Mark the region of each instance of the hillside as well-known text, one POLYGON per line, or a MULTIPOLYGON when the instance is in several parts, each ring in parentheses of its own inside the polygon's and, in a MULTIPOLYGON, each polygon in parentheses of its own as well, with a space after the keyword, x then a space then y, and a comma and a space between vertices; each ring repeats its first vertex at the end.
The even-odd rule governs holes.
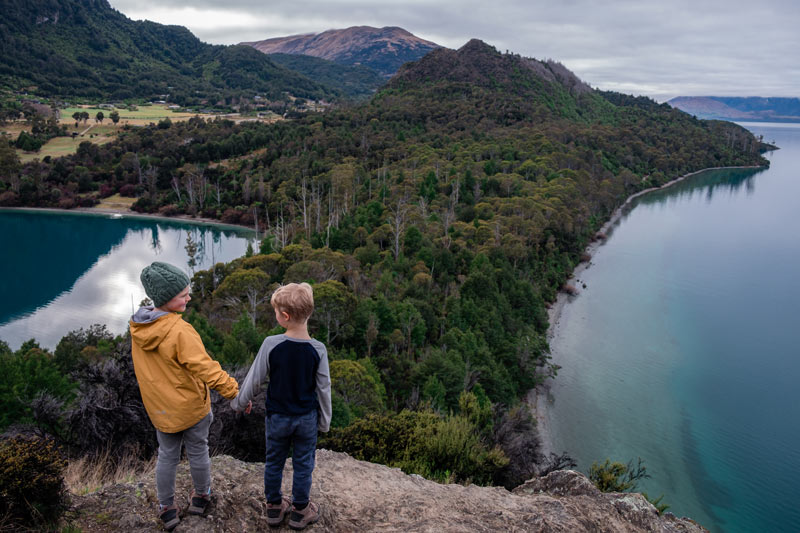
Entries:
POLYGON ((326 86, 338 88, 345 96, 356 99, 365 99, 373 95, 379 87, 385 83, 386 79, 375 71, 363 65, 347 65, 308 55, 302 55, 278 53, 268 55, 273 62, 303 75, 326 86))
POLYGON ((284 92, 307 98, 334 97, 335 91, 274 63, 268 57, 241 46, 213 46, 200 41, 184 27, 163 25, 147 21, 132 21, 111 7, 106 0, 10 0, 4 3, 3 16, 0 20, 0 85, 13 90, 26 90, 35 94, 100 99, 152 98, 163 99, 163 95, 169 95, 169 100, 183 105, 205 103, 211 105, 243 95, 252 96, 257 93, 272 98, 281 98, 284 92))
MULTIPOLYGON (((321 520, 308 531, 339 533, 358 531, 404 532, 481 532, 512 531, 647 533, 687 532, 701 533, 707 531, 693 521, 668 514, 662 516, 639 494, 601 493, 582 475, 573 471, 560 471, 530 482, 510 492, 504 489, 436 483, 383 466, 355 460, 345 454, 318 449, 311 498, 321 505, 321 520)), ((226 456, 217 456, 212 459, 212 486, 217 497, 216 505, 205 518, 186 516, 175 531, 267 531, 263 493, 263 464, 242 462, 226 456)), ((90 494, 73 497, 74 523, 85 531, 161 531, 157 516, 153 474, 123 484, 110 486, 90 494)), ((182 501, 192 488, 186 462, 179 466, 175 501, 182 501)), ((291 458, 284 473, 284 494, 290 494, 291 458)), ((291 531, 285 523, 275 531, 291 531)))
POLYGON ((357 26, 344 29, 330 30, 315 34, 308 34, 274 38, 259 41, 239 43, 251 46, 267 54, 278 53, 307 55, 326 59, 348 65, 362 65, 370 68, 386 77, 392 76, 402 64, 419 59, 430 51, 441 47, 435 43, 421 39, 401 28, 395 27, 376 28, 367 26, 357 26))
POLYGON ((674 107, 703 119, 713 119, 755 121, 790 122, 800 122, 800 98, 729 97, 705 96, 707 97, 676 97, 667 102, 674 107))

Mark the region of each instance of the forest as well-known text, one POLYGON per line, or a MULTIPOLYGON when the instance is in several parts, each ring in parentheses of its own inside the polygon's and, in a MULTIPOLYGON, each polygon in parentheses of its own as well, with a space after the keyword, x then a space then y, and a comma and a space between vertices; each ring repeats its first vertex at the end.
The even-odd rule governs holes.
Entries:
MULTIPOLYGON (((278 284, 308 280, 314 287, 316 307, 310 323, 312 334, 329 347, 334 395, 334 428, 319 445, 439 480, 511 486, 570 462, 568 456, 542 456, 533 419, 521 400, 526 392, 558 374, 547 353, 547 310, 577 264, 588 259, 583 251, 615 208, 631 194, 706 167, 768 165, 761 153, 765 147, 745 129, 729 122, 703 121, 648 99, 592 90, 559 64, 504 54, 477 40, 457 51, 440 49, 405 67, 368 102, 270 124, 194 119, 125 130, 116 141, 100 146, 83 142, 75 155, 20 164, 10 147, 0 147, 0 206, 90 207, 100 198, 116 193, 137 198, 134 209, 146 213, 199 216, 255 228, 263 238, 246 256, 193 274, 193 300, 184 318, 196 327, 212 357, 241 378, 265 335, 279 332, 267 301, 278 284)), ((71 454, 95 454, 103 447, 151 455, 156 441, 140 401, 130 364, 130 338, 110 336, 101 325, 67 334, 52 353, 30 341, 14 352, 0 344, 0 372, 12 377, 0 384, 3 411, 0 428, 30 427, 54 437, 71 454)), ((216 398, 212 446, 247 460, 262 460, 263 421, 233 413, 216 398)))

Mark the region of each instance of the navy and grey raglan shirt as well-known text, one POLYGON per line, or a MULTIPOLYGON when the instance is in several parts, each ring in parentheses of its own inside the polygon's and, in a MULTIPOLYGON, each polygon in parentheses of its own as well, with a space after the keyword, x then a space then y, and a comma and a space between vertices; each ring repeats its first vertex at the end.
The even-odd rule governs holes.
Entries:
POLYGON ((329 431, 332 412, 331 399, 331 384, 328 357, 325 345, 314 339, 296 339, 282 334, 266 337, 244 381, 239 387, 239 395, 229 403, 233 409, 239 411, 244 410, 251 399, 260 391, 263 384, 267 381, 266 402, 266 415, 276 413, 294 416, 306 414, 318 408, 318 427, 321 432, 329 431))

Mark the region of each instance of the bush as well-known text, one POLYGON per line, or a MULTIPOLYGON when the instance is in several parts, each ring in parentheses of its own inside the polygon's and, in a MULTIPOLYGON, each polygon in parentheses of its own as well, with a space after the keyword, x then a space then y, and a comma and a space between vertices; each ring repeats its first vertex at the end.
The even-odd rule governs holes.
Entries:
POLYGON ((56 523, 67 504, 63 473, 67 463, 52 441, 44 439, 17 436, 0 441, 0 517, 23 526, 42 525, 56 523))
POLYGON ((119 192, 120 196, 127 197, 136 197, 136 186, 132 184, 126 184, 120 187, 119 192))
POLYGON ((635 490, 638 480, 651 477, 646 473, 646 469, 640 457, 635 467, 632 460, 625 464, 617 462, 612 462, 606 458, 604 465, 599 465, 596 461, 591 465, 588 477, 601 492, 622 492, 635 490))
POLYGON ((76 399, 66 414, 71 433, 70 442, 78 455, 95 454, 108 449, 121 456, 134 450, 147 456, 156 449, 155 432, 143 405, 130 354, 130 339, 118 344, 113 352, 101 361, 90 363, 81 373, 80 389, 76 399))
POLYGON ((321 440, 320 446, 349 453, 354 458, 401 468, 405 473, 415 473, 442 482, 453 482, 470 481, 480 484, 489 484, 500 470, 507 466, 508 460, 499 448, 488 448, 482 441, 478 429, 464 416, 458 415, 442 418, 430 411, 418 412, 405 410, 398 414, 378 415, 372 414, 356 420, 346 428, 334 428, 328 436, 321 440))

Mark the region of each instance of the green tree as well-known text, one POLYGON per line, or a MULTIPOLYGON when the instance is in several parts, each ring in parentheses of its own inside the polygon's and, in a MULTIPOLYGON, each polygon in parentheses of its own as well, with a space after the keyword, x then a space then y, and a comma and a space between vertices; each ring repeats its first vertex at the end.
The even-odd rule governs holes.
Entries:
POLYGON ((26 342, 13 354, 6 352, 0 355, 0 374, 3 378, 0 382, 0 431, 13 423, 33 422, 31 403, 40 393, 46 393, 65 402, 72 397, 74 385, 60 370, 50 354, 39 347, 32 339, 26 342))
POLYGON ((15 192, 19 192, 19 174, 21 167, 19 156, 13 146, 4 138, 0 138, 0 180, 8 184, 15 192))
POLYGON ((104 113, 102 111, 98 111, 95 116, 95 118, 96 122, 101 123, 102 123, 105 117, 104 113))
POLYGON ((243 309, 248 315, 253 324, 256 324, 259 306, 268 299, 270 278, 266 273, 258 269, 239 269, 227 276, 213 293, 213 298, 222 300, 226 304, 237 309, 243 309))
POLYGON ((118 111, 114 110, 109 115, 109 117, 115 125, 119 122, 120 118, 118 111))
POLYGON ((352 293, 340 281, 328 280, 314 286, 315 311, 312 316, 325 328, 326 344, 329 344, 341 334, 351 330, 350 316, 355 307, 356 300, 352 293))
POLYGON ((332 388, 348 407, 355 417, 359 417, 368 412, 375 412, 383 409, 379 385, 360 362, 350 360, 338 360, 330 362, 330 371, 332 388))

